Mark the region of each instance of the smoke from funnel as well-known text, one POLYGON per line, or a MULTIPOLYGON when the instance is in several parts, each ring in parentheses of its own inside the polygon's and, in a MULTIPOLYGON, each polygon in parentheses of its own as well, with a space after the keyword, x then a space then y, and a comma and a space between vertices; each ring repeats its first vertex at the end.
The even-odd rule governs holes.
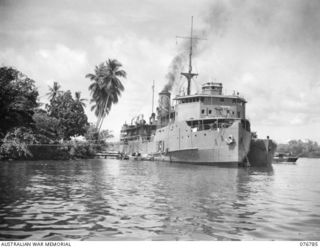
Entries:
POLYGON ((180 53, 174 57, 169 67, 169 70, 166 76, 167 81, 168 80, 166 85, 164 86, 163 91, 170 92, 172 89, 175 83, 180 76, 180 72, 182 71, 184 60, 185 62, 186 57, 184 54, 180 53))
MULTIPOLYGON (((190 44, 189 40, 188 40, 181 43, 178 54, 173 58, 170 64, 168 73, 166 74, 167 84, 164 86, 163 91, 167 91, 170 92, 176 84, 184 68, 184 66, 188 64, 188 58, 190 46, 190 44)), ((198 53, 198 42, 197 40, 193 40, 193 56, 197 55, 198 53)))
MULTIPOLYGON (((172 91, 173 87, 177 84, 179 78, 184 67, 184 65, 188 65, 188 59, 190 47, 190 41, 191 40, 187 39, 182 42, 181 42, 178 50, 178 54, 173 58, 170 64, 168 74, 167 72, 166 79, 168 80, 166 85, 164 86, 163 91, 172 91)), ((193 58, 200 54, 203 50, 204 51, 203 47, 199 47, 199 40, 195 39, 193 39, 192 44, 192 52, 193 58)), ((206 29, 200 30, 195 29, 193 30, 196 35, 204 36, 207 32, 206 27, 206 29)))
MULTIPOLYGON (((218 1, 212 5, 208 12, 204 16, 205 28, 200 30, 194 29, 194 33, 197 35, 206 36, 214 31, 214 32, 222 34, 222 33, 226 26, 228 19, 227 17, 229 14, 226 7, 222 2, 218 1)), ((182 42, 181 41, 178 54, 173 58, 169 67, 169 70, 166 76, 167 82, 162 91, 166 91, 170 92, 177 83, 183 68, 185 64, 188 64, 188 58, 190 46, 190 40, 186 40, 182 42)), ((195 57, 205 50, 205 46, 199 47, 199 40, 196 39, 192 41, 193 54, 193 58, 195 57)))

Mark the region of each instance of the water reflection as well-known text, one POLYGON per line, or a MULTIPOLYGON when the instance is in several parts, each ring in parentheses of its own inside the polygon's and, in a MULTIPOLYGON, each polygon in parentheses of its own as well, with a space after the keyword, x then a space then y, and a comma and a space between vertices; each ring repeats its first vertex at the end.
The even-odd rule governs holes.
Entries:
MULTIPOLYGON (((291 217, 297 209, 289 206, 302 202, 295 198, 284 202, 278 197, 287 197, 292 194, 292 189, 281 191, 285 173, 280 168, 276 171, 272 168, 229 168, 150 162, 136 162, 112 160, 86 160, 80 161, 15 162, 2 164, 0 168, 0 239, 61 240, 226 240, 251 240, 294 239, 290 236, 297 232, 296 224, 284 223, 282 216, 291 217), (278 229, 291 231, 279 233, 278 229)), ((303 204, 300 208, 305 210, 309 225, 318 224, 320 217, 315 212, 319 202, 315 201, 308 213, 303 204), (309 216, 313 216, 314 221, 310 223, 309 216)), ((308 233, 307 237, 314 237, 308 233)), ((301 234, 305 230, 299 230, 301 234)))

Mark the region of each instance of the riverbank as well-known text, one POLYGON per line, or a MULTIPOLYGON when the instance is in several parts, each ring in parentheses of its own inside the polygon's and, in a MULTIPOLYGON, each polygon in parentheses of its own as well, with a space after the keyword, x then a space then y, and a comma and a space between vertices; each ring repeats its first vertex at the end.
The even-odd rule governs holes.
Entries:
POLYGON ((29 161, 36 160, 63 160, 82 159, 93 158, 97 152, 101 151, 101 145, 98 145, 87 142, 67 142, 69 143, 57 144, 29 144, 31 145, 20 144, 18 147, 22 149, 14 148, 7 150, 2 149, 0 156, 0 160, 25 160, 29 161))
POLYGON ((278 144, 277 148, 277 152, 279 153, 283 153, 290 154, 293 156, 308 158, 320 158, 320 148, 317 142, 309 140, 304 141, 300 140, 290 140, 288 143, 284 144, 278 144))

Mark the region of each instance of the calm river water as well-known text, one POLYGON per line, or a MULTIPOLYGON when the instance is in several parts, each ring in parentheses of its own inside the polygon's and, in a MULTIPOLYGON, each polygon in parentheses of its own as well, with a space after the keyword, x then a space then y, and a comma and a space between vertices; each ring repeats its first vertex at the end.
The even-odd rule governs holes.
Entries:
POLYGON ((320 240, 320 160, 312 159, 299 159, 296 164, 275 164, 269 169, 245 168, 234 168, 135 161, 126 161, 97 159, 77 161, 0 162, 0 240, 185 240, 320 240))

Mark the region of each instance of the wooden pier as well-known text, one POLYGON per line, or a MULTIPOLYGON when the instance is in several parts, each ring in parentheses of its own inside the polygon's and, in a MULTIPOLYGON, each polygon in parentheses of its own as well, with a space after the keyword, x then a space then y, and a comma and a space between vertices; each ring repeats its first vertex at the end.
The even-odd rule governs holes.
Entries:
POLYGON ((97 153, 96 152, 95 157, 100 158, 109 158, 120 159, 122 158, 122 154, 120 152, 110 151, 102 151, 104 152, 97 153))

